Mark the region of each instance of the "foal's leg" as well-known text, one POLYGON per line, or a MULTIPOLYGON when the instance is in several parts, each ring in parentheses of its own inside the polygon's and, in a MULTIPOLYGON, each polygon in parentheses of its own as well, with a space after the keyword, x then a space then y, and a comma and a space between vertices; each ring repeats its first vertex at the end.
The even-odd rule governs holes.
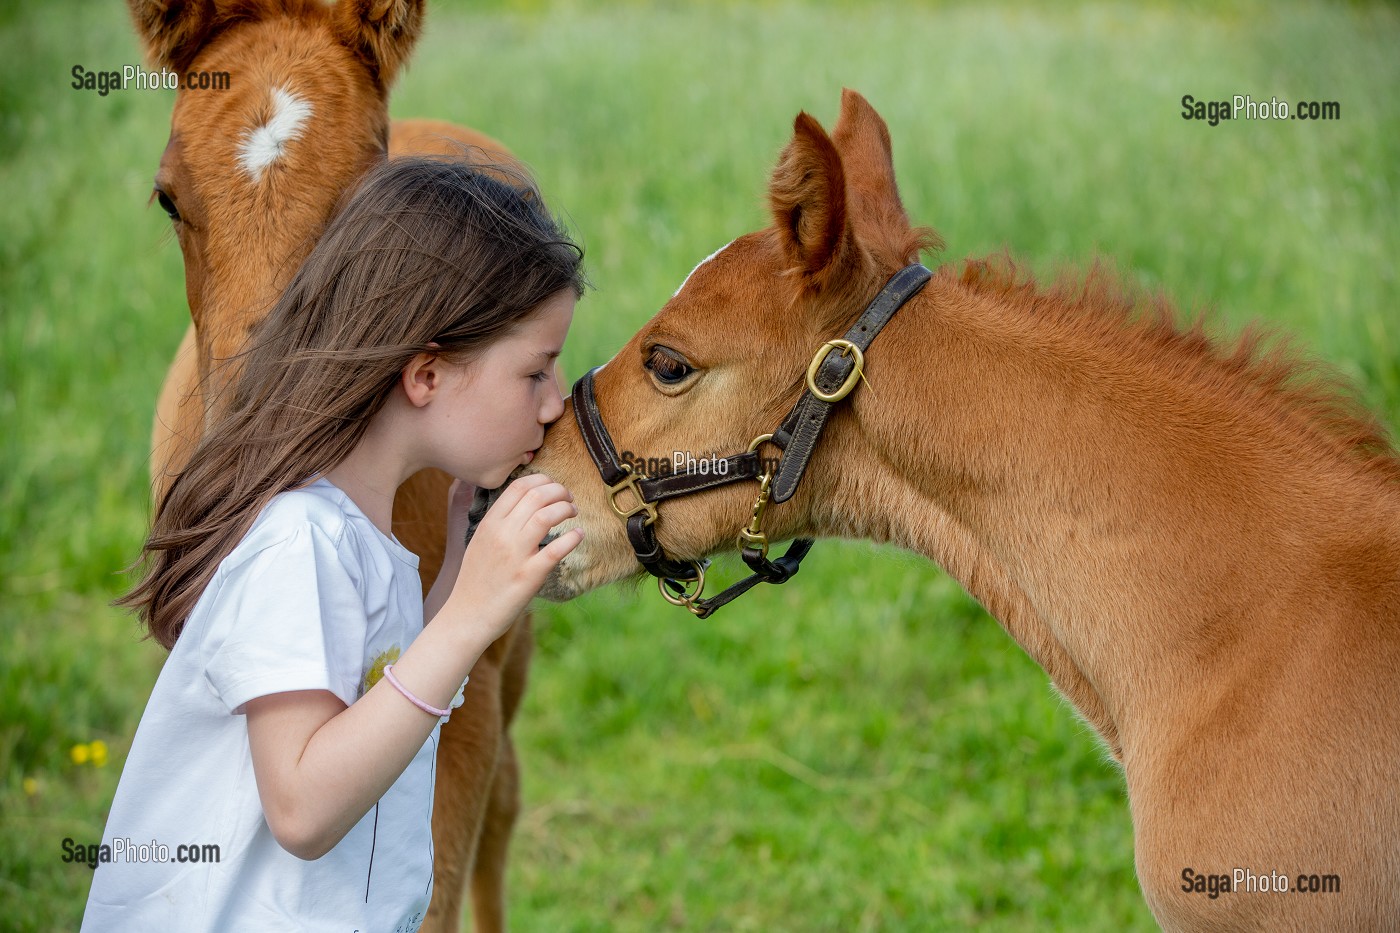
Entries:
POLYGON ((509 841, 520 809, 519 766, 509 729, 524 693, 533 643, 530 617, 527 613, 516 623, 502 673, 500 693, 503 725, 500 754, 476 851, 476 858, 471 881, 472 904, 475 930, 482 931, 504 929, 505 876, 509 841))
MULTIPOLYGON (((491 798, 504 735, 500 698, 502 652, 497 650, 503 641, 515 640, 513 628, 475 664, 465 694, 465 702, 440 733, 432 830, 434 849, 434 892, 424 929, 425 933, 448 933, 459 929, 464 889, 475 864, 476 849, 491 798)), ((478 933, 493 933, 501 927, 478 926, 478 933)), ((502 917, 503 908, 498 902, 489 913, 502 917)))

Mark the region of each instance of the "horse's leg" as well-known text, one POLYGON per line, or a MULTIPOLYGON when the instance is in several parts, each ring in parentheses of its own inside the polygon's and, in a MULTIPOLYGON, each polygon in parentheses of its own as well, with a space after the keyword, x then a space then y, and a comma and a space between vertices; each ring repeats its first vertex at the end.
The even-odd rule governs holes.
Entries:
MULTIPOLYGON (((473 871, 478 845, 490 805, 504 734, 500 705, 501 659, 484 656, 473 669, 463 704, 440 733, 434 807, 432 816, 434 849, 434 891, 423 933, 448 933, 459 929, 463 897, 468 876, 473 871)), ((474 907, 474 913, 499 917, 504 914, 499 891, 494 902, 474 907)), ((477 926, 478 933, 493 933, 500 926, 477 926)), ((513 638, 513 630, 503 638, 513 638)))
POLYGON ((441 732, 433 820, 435 879, 434 895, 423 931, 432 933, 458 930, 466 878, 471 875, 474 927, 477 933, 495 933, 504 929, 504 894, 505 860, 509 837, 519 806, 517 761, 506 729, 523 693, 532 637, 528 615, 523 615, 509 631, 491 646, 473 669, 464 703, 441 732))
POLYGON ((519 764, 509 730, 524 693, 533 644, 530 615, 526 614, 517 622, 502 673, 501 694, 503 728, 500 754, 478 843, 471 884, 474 925, 476 931, 504 930, 504 895, 508 845, 520 807, 519 764))
POLYGON ((158 504, 171 478, 182 469, 202 433, 203 406, 193 393, 199 382, 198 359, 195 344, 195 330, 192 322, 187 329, 168 370, 158 397, 152 430, 149 467, 154 502, 158 504))

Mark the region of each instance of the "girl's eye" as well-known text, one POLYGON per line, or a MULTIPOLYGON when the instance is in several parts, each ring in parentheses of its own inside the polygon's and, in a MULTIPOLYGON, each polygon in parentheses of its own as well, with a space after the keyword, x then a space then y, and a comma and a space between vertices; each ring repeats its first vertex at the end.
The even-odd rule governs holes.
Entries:
POLYGON ((694 368, 680 358, 676 352, 658 345, 652 349, 646 361, 645 366, 661 383, 668 385, 675 385, 681 382, 694 372, 694 368))
POLYGON ((532 379, 537 382, 545 382, 549 380, 552 374, 547 371, 539 371, 531 375, 532 379))

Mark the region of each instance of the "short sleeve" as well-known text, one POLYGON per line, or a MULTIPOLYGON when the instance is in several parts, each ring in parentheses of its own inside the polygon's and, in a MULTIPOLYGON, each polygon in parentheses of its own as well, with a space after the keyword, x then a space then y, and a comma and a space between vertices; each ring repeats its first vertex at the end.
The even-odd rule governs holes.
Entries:
POLYGON ((218 588, 211 596, 202 648, 205 678, 211 690, 233 714, 242 713, 248 700, 279 692, 324 689, 333 693, 349 706, 357 699, 368 620, 358 575, 344 560, 335 541, 318 525, 308 522, 294 528, 287 537, 264 548, 216 577, 218 588))

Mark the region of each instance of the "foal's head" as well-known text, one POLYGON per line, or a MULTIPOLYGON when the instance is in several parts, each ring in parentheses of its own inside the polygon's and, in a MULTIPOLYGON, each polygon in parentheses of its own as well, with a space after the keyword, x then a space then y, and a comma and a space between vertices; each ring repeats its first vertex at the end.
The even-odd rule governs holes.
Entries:
POLYGON ((183 253, 188 301, 196 330, 201 376, 208 376, 210 362, 232 356, 299 265, 330 218, 343 191, 386 153, 388 88, 416 42, 422 16, 423 0, 344 0, 332 7, 313 0, 222 0, 190 3, 128 0, 136 27, 151 62, 180 76, 169 141, 160 161, 153 197, 169 215, 183 253), (186 74, 204 74, 211 85, 227 77, 227 89, 186 87, 186 74))
MULTIPOLYGON (((837 127, 830 137, 811 116, 801 113, 769 183, 770 227, 735 240, 698 265, 667 304, 595 376, 599 409, 621 457, 650 475, 694 461, 744 452, 757 436, 773 431, 801 393, 808 364, 823 341, 841 334, 892 274, 915 259, 920 249, 934 241, 929 231, 912 228, 897 194, 888 132, 884 121, 861 95, 846 90, 837 127)), ((573 491, 587 535, 547 585, 542 595, 561 600, 634 574, 639 568, 622 523, 611 511, 600 477, 583 446, 571 411, 552 427, 532 470, 547 473, 573 491)), ((668 556, 691 559, 733 548, 736 535, 748 521, 758 482, 742 482, 661 503, 655 531, 668 556)), ((809 527, 811 510, 840 451, 840 420, 850 414, 837 411, 794 498, 768 511, 767 530, 775 541, 809 527)), ((763 455, 777 458, 779 452, 768 446, 763 455)))

